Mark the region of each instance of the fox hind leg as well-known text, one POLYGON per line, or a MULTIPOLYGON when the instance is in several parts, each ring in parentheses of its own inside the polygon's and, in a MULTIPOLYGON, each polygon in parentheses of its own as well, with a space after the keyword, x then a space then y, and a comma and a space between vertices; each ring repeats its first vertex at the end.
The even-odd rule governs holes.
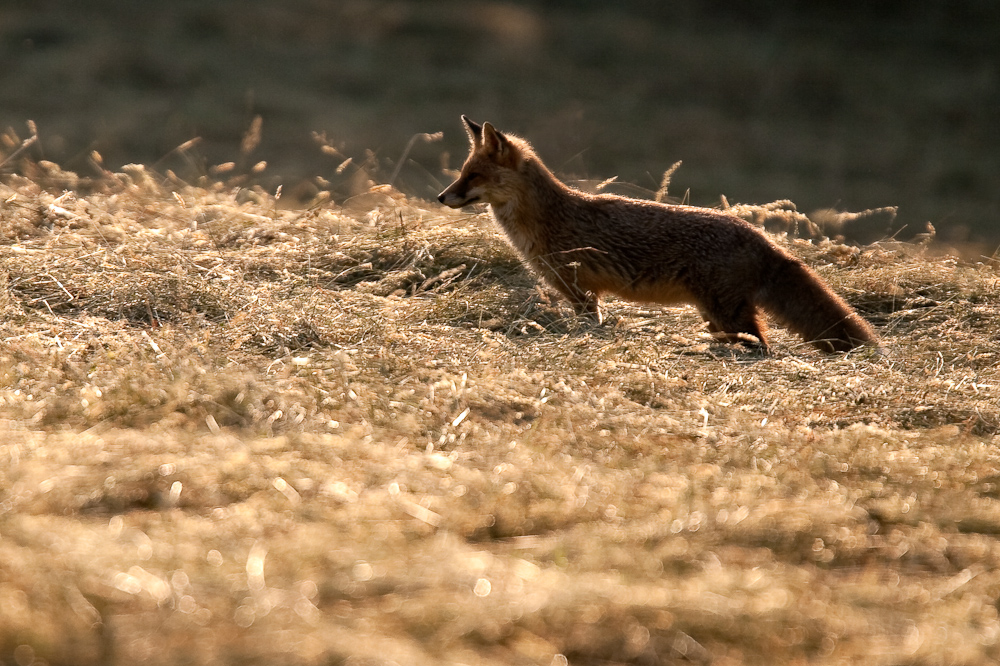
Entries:
POLYGON ((710 310, 702 308, 701 313, 708 323, 708 330, 714 337, 729 343, 740 343, 766 352, 769 348, 766 335, 768 329, 760 317, 755 306, 747 302, 734 309, 724 310, 715 306, 710 310))

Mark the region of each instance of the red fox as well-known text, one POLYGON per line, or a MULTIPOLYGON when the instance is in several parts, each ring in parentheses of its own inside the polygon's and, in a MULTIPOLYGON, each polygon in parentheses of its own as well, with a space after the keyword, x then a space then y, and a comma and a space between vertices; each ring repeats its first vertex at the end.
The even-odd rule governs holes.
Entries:
POLYGON ((462 115, 472 148, 458 178, 437 197, 442 204, 455 208, 478 202, 488 203, 493 217, 528 266, 571 303, 577 313, 602 321, 599 298, 607 292, 634 301, 664 304, 692 303, 708 323, 708 329, 716 338, 769 352, 765 325, 758 313, 758 307, 823 352, 846 351, 877 339, 873 329, 810 268, 781 248, 750 223, 719 210, 633 199, 609 194, 588 194, 566 186, 547 169, 526 140, 497 131, 489 122, 479 125, 462 115))

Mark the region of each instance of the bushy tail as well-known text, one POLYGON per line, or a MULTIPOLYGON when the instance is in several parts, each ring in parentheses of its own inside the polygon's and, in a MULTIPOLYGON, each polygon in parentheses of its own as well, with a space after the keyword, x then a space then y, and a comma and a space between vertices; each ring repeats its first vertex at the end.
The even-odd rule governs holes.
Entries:
POLYGON ((790 258, 779 263, 768 284, 763 287, 758 295, 758 304, 782 325, 800 336, 824 352, 847 351, 859 345, 876 341, 877 337, 870 325, 862 318, 840 297, 832 291, 814 271, 797 259, 790 258))

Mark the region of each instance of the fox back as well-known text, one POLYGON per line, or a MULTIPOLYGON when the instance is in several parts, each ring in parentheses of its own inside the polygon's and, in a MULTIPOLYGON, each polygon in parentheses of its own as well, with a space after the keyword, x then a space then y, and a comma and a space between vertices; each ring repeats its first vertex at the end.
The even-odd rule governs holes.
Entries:
POLYGON ((525 140, 499 132, 489 123, 479 125, 462 116, 472 147, 457 179, 438 196, 441 202, 453 208, 480 202, 488 203, 493 217, 528 265, 573 305, 577 312, 601 320, 600 297, 609 292, 630 300, 663 304, 692 303, 708 322, 710 332, 727 341, 742 342, 767 349, 766 328, 758 313, 759 307, 823 351, 843 351, 876 339, 871 328, 804 263, 774 244, 763 232, 741 219, 714 209, 664 204, 606 194, 587 194, 566 186, 549 171, 525 140))

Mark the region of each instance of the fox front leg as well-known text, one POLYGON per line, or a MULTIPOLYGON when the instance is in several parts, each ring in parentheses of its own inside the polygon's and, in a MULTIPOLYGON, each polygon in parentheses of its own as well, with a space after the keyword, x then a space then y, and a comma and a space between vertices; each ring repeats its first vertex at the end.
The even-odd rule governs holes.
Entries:
POLYGON ((569 301, 578 317, 590 320, 599 325, 603 323, 603 315, 600 305, 600 301, 598 296, 592 292, 563 286, 556 289, 569 301))
POLYGON ((545 283, 565 298, 571 305, 578 316, 588 319, 597 324, 603 323, 603 316, 600 306, 600 293, 584 288, 580 283, 578 272, 580 265, 577 261, 560 266, 555 266, 549 261, 539 258, 535 258, 529 262, 545 283))

